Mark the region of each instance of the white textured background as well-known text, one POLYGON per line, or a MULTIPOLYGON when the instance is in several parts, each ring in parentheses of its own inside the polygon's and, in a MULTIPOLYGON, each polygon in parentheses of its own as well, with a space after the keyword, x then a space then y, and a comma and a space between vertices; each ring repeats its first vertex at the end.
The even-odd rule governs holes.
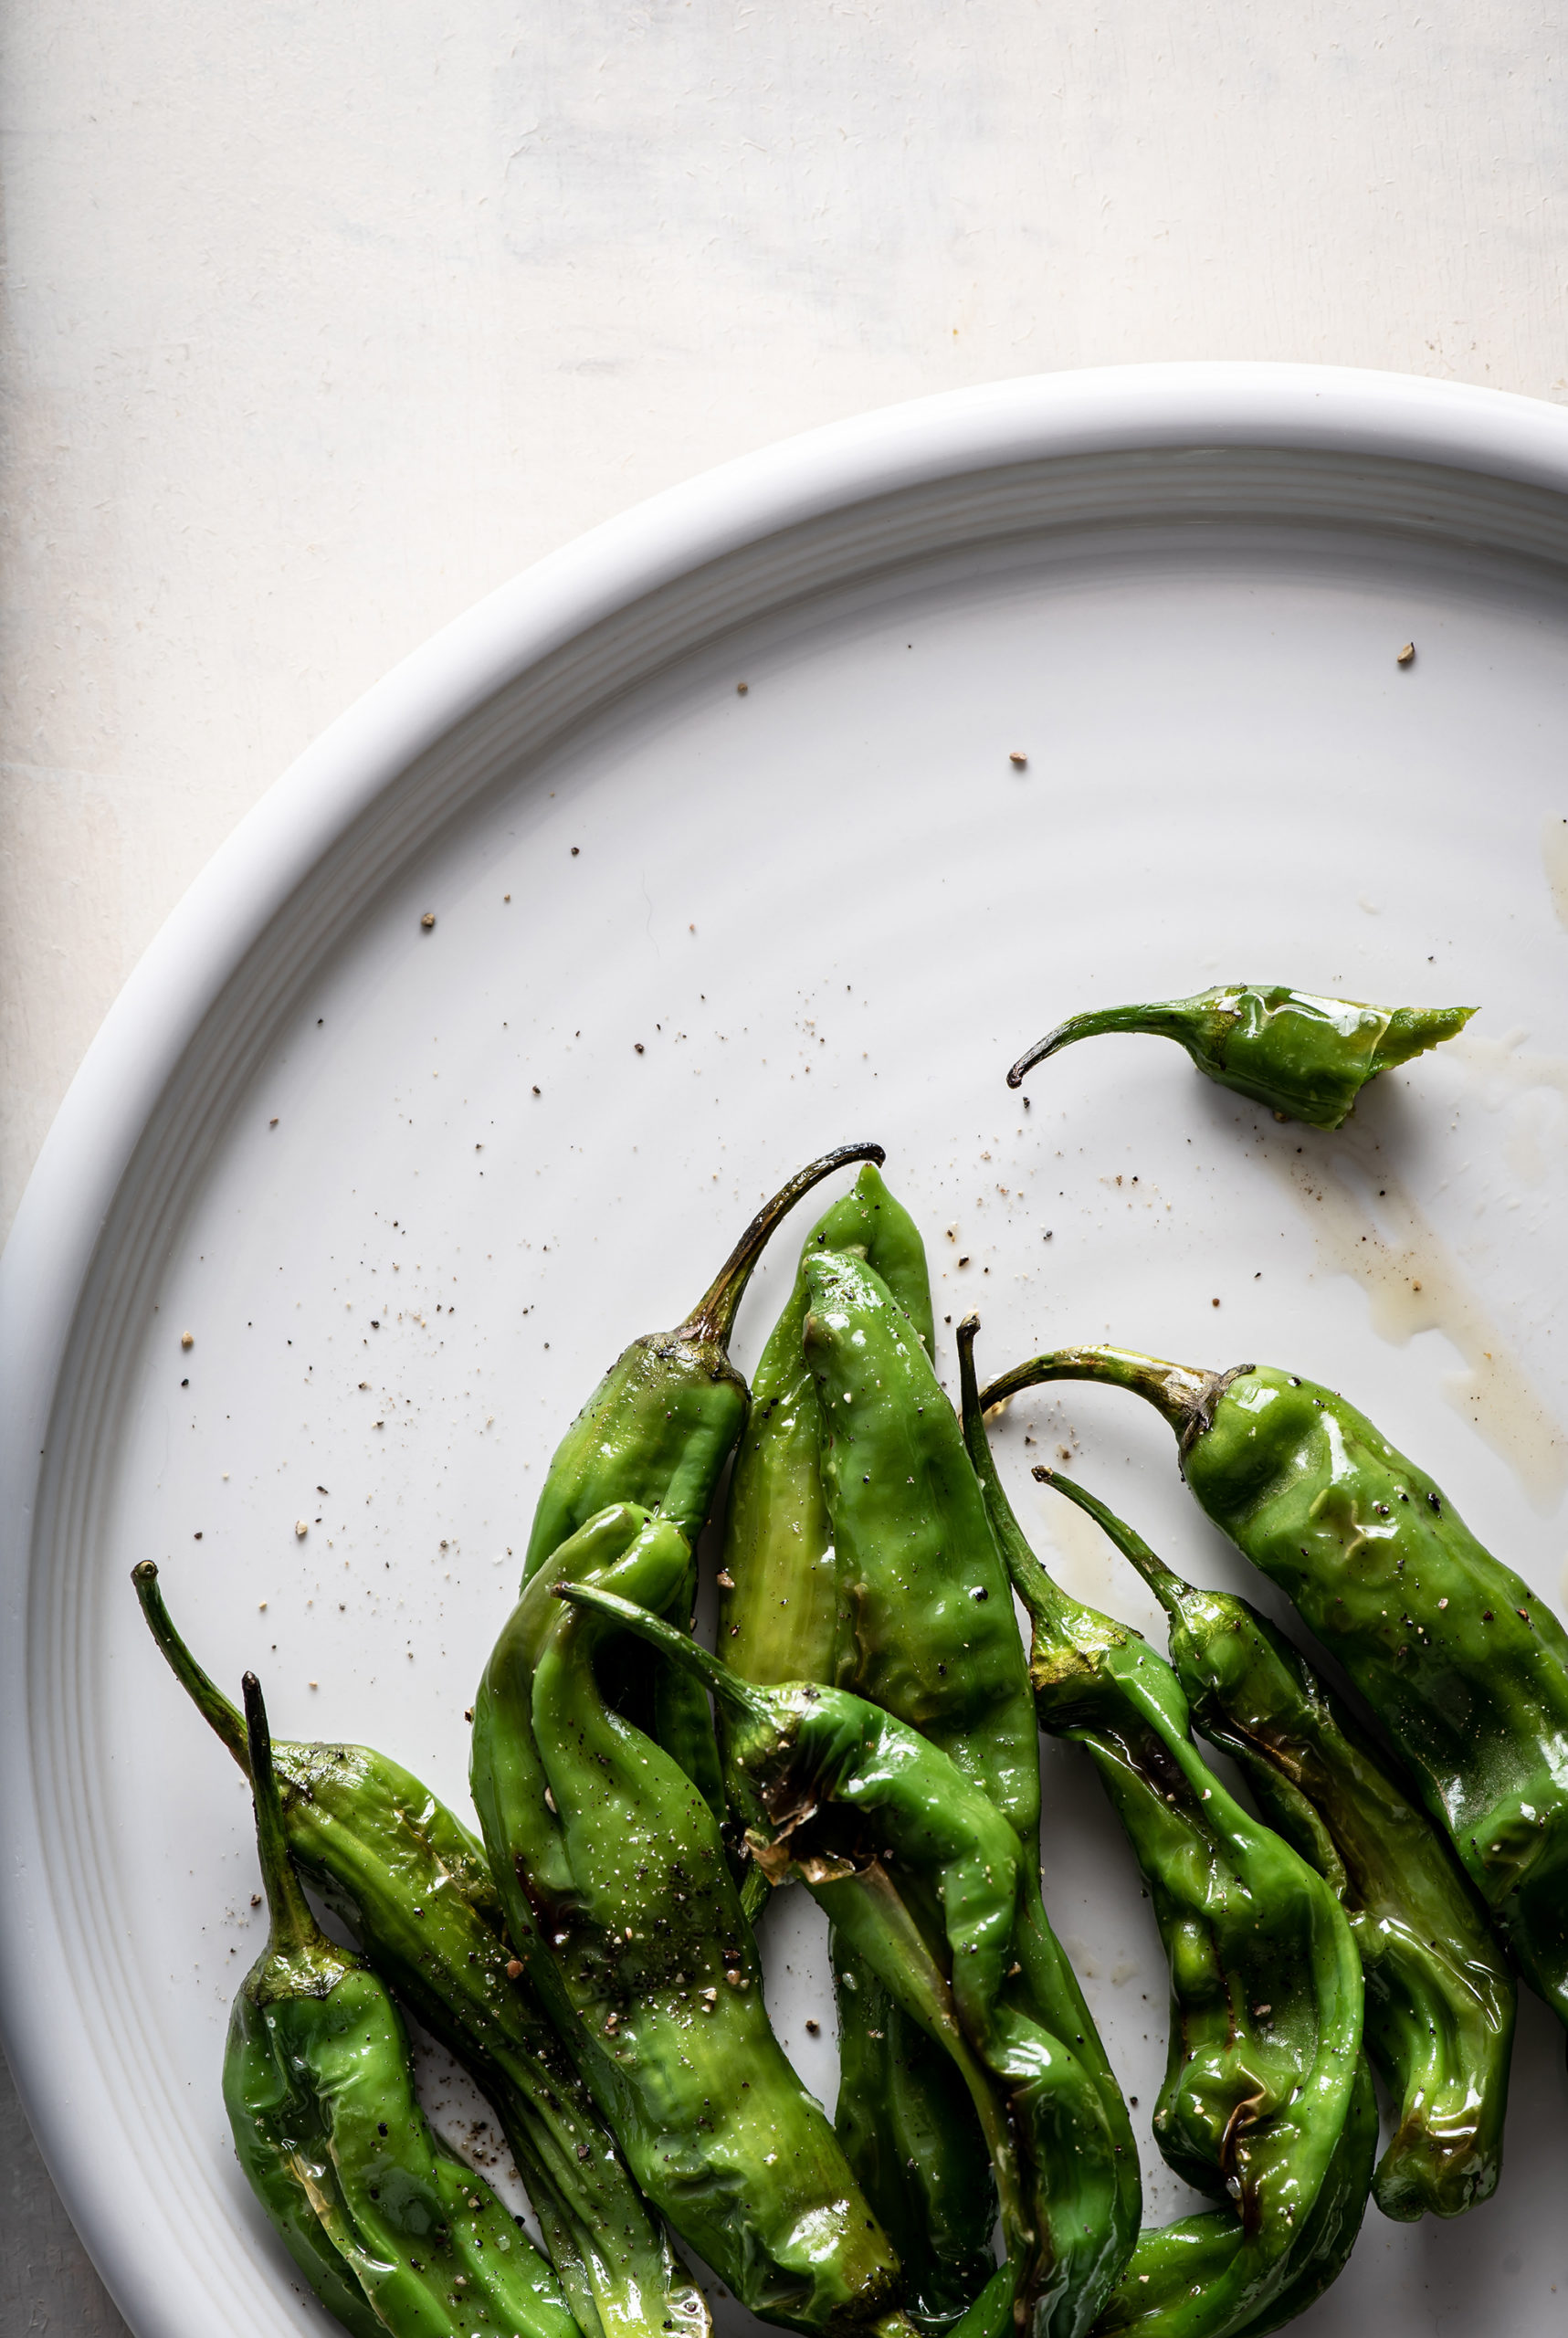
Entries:
MULTIPOLYGON (((438 7, 430 0, 11 0, 4 20, 4 188, 7 251, 0 946, 0 1226, 7 1225, 50 1118, 105 1008, 166 911, 260 791, 332 714, 435 627, 526 562, 629 502, 736 452, 860 408, 1005 374, 1125 361, 1205 356, 1319 360, 1444 375, 1543 397, 1568 398, 1563 17, 1531 0, 1454 0, 1398 7, 1310 0, 910 0, 902 6, 810 0, 556 0, 438 7)), ((114 2329, 15 2124, 0 2179, 0 2319, 7 2331, 114 2329)))

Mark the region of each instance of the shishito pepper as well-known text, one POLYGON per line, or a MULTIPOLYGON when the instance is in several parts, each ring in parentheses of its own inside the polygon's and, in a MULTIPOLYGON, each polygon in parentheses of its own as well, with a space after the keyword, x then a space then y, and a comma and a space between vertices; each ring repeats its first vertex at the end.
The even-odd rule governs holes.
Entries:
POLYGON ((1409 1786, 1294 1646, 1242 1598, 1187 1584, 1102 1504, 1058 1474, 1039 1467, 1033 1473, 1085 1509, 1140 1572, 1169 1616, 1172 1659, 1199 1730, 1238 1761, 1268 1822, 1326 1879, 1344 1907, 1364 1966, 1367 2050, 1394 2104, 1394 2133, 1373 2176, 1373 2196, 1384 2214, 1401 2220, 1456 2215, 1489 2197, 1498 2185, 1516 2006, 1514 1982, 1480 1908, 1443 1837, 1409 1786))
MULTIPOLYGON (((495 2109, 573 2314, 586 2338, 645 2338, 674 2329, 705 2338, 710 2320, 702 2292, 678 2264, 667 2234, 639 2195, 608 2132, 515 1957, 482 1847, 447 1807, 401 1765, 363 1745, 274 1742, 270 1755, 290 1858, 329 1906, 352 1927, 374 1968, 476 2080, 495 2109)), ((245 1719, 193 1659, 170 1618, 152 1561, 132 1570, 137 1595, 154 1639, 193 1702, 247 1775, 249 1761, 245 1719)))
POLYGON ((690 1553, 674 1523, 622 1503, 588 1521, 531 1580, 498 1640, 474 1705, 473 1792, 510 1932, 645 2194, 751 2310, 804 2331, 909 2330, 898 2308, 898 2260, 860 2193, 827 2119, 789 2067, 767 2021, 756 1954, 727 1862, 718 1821, 691 1780, 660 1746, 606 1703, 594 1672, 604 1620, 561 1605, 551 1588, 560 1578, 607 1583, 663 1612, 684 1578, 690 1553))
MULTIPOLYGON (((833 1203, 807 1236, 793 1287, 752 1376, 752 1405, 731 1482, 719 1578, 721 1645, 731 1671, 765 1686, 801 1679, 831 1685, 854 1668, 854 1649, 820 1463, 822 1412, 803 1343, 809 1302, 805 1263, 823 1250, 858 1254, 876 1270, 929 1355, 934 1332, 924 1246, 914 1221, 889 1190, 874 1164, 865 1164, 851 1192, 833 1203)), ((831 1943, 841 2070, 836 2125, 852 2166, 899 2250, 910 2317, 926 2329, 943 2330, 977 2298, 991 2274, 995 2202, 984 2139, 952 2065, 837 1934, 831 1943)), ((742 1903, 750 1916, 767 1901, 768 1882, 753 1861, 742 1871, 742 1903)))
POLYGON ((1162 1413, 1177 1436, 1183 1472, 1199 1504, 1237 1547, 1289 1596, 1310 1628, 1342 1664, 1394 1741, 1523 1975, 1568 2023, 1568 1635, 1549 1606, 1478 1542, 1436 1483, 1385 1439, 1369 1420, 1332 1390, 1268 1366, 1210 1374, 1106 1346, 1046 1353, 1004 1375, 984 1391, 986 1406, 1047 1379, 1095 1380, 1133 1390, 1162 1413))
POLYGON ((1218 1083, 1290 1118, 1331 1130, 1341 1126, 1368 1080, 1457 1035, 1476 1010, 1472 1008, 1390 1009, 1300 993, 1281 985, 1219 986, 1187 998, 1112 1007, 1079 1014, 1056 1027, 1025 1053, 1006 1074, 1009 1087, 1017 1088, 1032 1067, 1075 1041, 1107 1032, 1171 1037, 1184 1046, 1198 1069, 1218 1083))
POLYGON ((1009 1822, 980 1785, 935 1745, 863 1698, 806 1682, 763 1688, 740 1681, 709 1651, 602 1585, 560 1582, 559 1596, 635 1630, 701 1680, 727 1705, 736 1764, 751 1789, 753 1823, 747 1838, 772 1881, 800 1878, 852 1949, 956 2063, 993 2153, 1017 2323, 1039 2338, 1086 2338, 1127 2257, 1119 2220, 1120 2152, 1093 2074, 1071 2045, 1040 2023, 1021 1960, 1030 1861, 1009 1822))
POLYGON ((1042 1727, 1083 1745, 1096 1766, 1142 1871, 1171 1967, 1172 2017, 1167 2069, 1152 2122, 1162 2155, 1186 2182, 1227 2199, 1229 2207, 1141 2236, 1104 2327, 1207 2338, 1269 2327, 1286 2292, 1314 2294, 1343 2266, 1363 2207, 1376 2136, 1375 2110, 1362 2051, 1363 1982, 1346 1917, 1321 1879, 1289 1846, 1238 1806, 1192 1743, 1186 1701, 1173 1669, 1134 1631, 1067 1595, 1041 1565, 1020 1529, 990 1457, 973 1367, 973 1316, 959 1332, 965 1431, 1000 1546, 1035 1629, 1029 1670, 1042 1727))
POLYGON ((383 1983, 357 1957, 328 1940, 315 1922, 290 1859, 259 1686, 249 1673, 244 1682, 250 1771, 270 1933, 265 1950, 243 1982, 231 2016, 224 2068, 224 2094, 237 2155, 249 2183, 313 2290, 358 2338, 577 2338, 556 2278, 485 2181, 443 2148, 418 2105, 405 2026, 383 1983))
MULTIPOLYGON (((772 1232, 798 1199, 830 1174, 852 1162, 884 1159, 880 1145, 863 1143, 838 1147, 796 1173, 754 1217, 696 1308, 676 1329, 635 1339, 605 1374, 557 1447, 537 1504, 521 1575, 524 1584, 573 1533, 611 1503, 634 1502, 668 1519, 693 1548, 709 1515, 715 1489, 746 1418, 750 1391, 727 1352, 740 1301, 772 1232)), ((686 1677, 658 1667, 651 1682, 620 1680, 614 1692, 689 1772, 717 1812, 722 1810, 722 1787, 710 1713, 686 1677)), ((671 1614, 689 1629, 696 1597, 695 1560, 671 1595, 671 1614)))
POLYGON ((804 1261, 809 1304, 803 1338, 823 1415, 822 1474, 849 1624, 838 1669, 838 1683, 886 1709, 942 1750, 1005 1817, 1027 1851, 1016 1947, 1036 2017, 1046 2030, 1072 2043, 1079 2063, 1091 2074, 1118 2150, 1118 2184, 1108 2249, 1130 2250, 1142 2210, 1137 2156, 1126 2107, 1078 1980, 1047 1919, 1040 1894, 1037 1848, 1040 1805, 1037 1740, 1029 1682, 1005 1568, 957 1419, 922 1343, 873 1268, 852 1255, 817 1251, 804 1261))

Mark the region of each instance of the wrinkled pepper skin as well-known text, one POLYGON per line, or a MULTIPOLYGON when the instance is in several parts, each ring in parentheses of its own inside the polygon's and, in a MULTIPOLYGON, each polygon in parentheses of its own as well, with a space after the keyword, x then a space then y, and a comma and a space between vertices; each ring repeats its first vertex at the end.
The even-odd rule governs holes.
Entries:
POLYGON ((765 1686, 796 1680, 837 1682, 841 1621, 833 1535, 817 1460, 822 1415, 803 1341, 809 1300, 805 1267, 822 1249, 855 1253, 874 1268, 929 1354, 932 1347, 932 1315, 923 1242, 911 1218, 889 1193, 875 1164, 864 1166, 851 1193, 832 1205, 807 1236, 793 1290, 752 1375, 751 1415, 737 1453, 729 1497, 721 1571, 720 1643, 731 1670, 765 1686))
MULTIPOLYGON (((537 1504, 521 1575, 525 1585, 548 1557, 590 1519, 613 1503, 631 1501, 669 1520, 695 1551, 722 1470, 742 1432, 750 1401, 746 1381, 730 1361, 729 1344, 742 1297, 770 1236, 798 1198, 847 1163, 885 1158, 878 1144, 850 1144, 837 1149, 797 1172, 752 1221, 695 1311, 675 1330, 635 1339, 605 1374, 557 1447, 537 1504)), ((723 1812, 722 1783, 710 1712, 685 1676, 658 1666, 651 1680, 614 1680, 611 1693, 688 1770, 716 1812, 723 1812)), ((696 1599, 695 1558, 672 1597, 671 1617, 689 1629, 696 1599)))
MULTIPOLYGON (((279 1741, 270 1749, 291 1860, 323 1900, 353 1931, 374 1970, 475 2079, 494 2108, 535 2212, 563 2291, 584 2338, 665 2338, 670 2328, 705 2338, 710 2322, 703 2293, 678 2264, 668 2236, 637 2191, 615 2143, 524 1975, 510 1971, 514 1954, 482 1846, 445 1805, 401 1765, 364 1746, 279 1741)), ((192 1701, 247 1777, 249 1758, 244 1718, 194 1659, 172 1623, 152 1561, 132 1570, 137 1595, 155 1641, 192 1701)))
MULTIPOLYGON (((929 1355, 934 1331, 924 1245, 914 1221, 889 1192, 875 1164, 865 1164, 852 1191, 833 1203, 807 1235, 793 1288, 752 1376, 752 1405, 731 1478, 719 1581, 719 1637, 729 1668, 742 1678, 768 1686, 795 1680, 837 1682, 846 1627, 833 1533, 819 1462, 821 1409, 803 1344, 809 1300, 804 1263, 819 1250, 854 1252, 876 1269, 929 1355)), ((991 2276, 995 2201, 983 2135, 950 2061, 836 1935, 832 1954, 842 2078, 835 2125, 874 2210, 894 2238, 904 2271, 907 2309, 919 2327, 942 2331, 974 2301, 991 2276)), ((755 1916, 770 1896, 763 1872, 752 1861, 742 1870, 742 1903, 755 1916)))
POLYGON ((1021 1532, 990 1457, 972 1362, 976 1319, 959 1329, 965 1431, 1001 1548, 1035 1629, 1029 1670, 1042 1728, 1082 1744, 1094 1763, 1141 1867, 1171 1967, 1172 2011, 1167 2069, 1153 2118, 1154 2135, 1166 2162, 1188 2183, 1228 2200, 1226 2210, 1141 2236, 1106 2325, 1215 2338, 1255 2328, 1304 2277, 1323 2287, 1343 2261, 1365 2202, 1376 2131, 1363 2119, 1369 2085, 1362 2060, 1363 1996, 1359 1960, 1345 1916, 1321 1878, 1286 1843, 1239 1808, 1191 1743, 1187 1703, 1173 1671, 1135 1632, 1064 1593, 1044 1569, 1021 1532), (1325 2185, 1331 2201, 1313 2221, 1325 2185), (1180 2270, 1201 2260, 1202 2277, 1180 2270))
POLYGON ((1290 1118, 1331 1131, 1342 1125, 1368 1080, 1458 1034, 1476 1010, 1472 1008, 1388 1009, 1301 993, 1281 986, 1218 986, 1188 998, 1101 1009, 1075 1016, 1034 1045, 1008 1072, 1008 1086, 1017 1088, 1032 1067, 1077 1040, 1109 1032, 1160 1035, 1183 1044, 1197 1069, 1214 1081, 1290 1118))
POLYGON ((994 1385, 988 1401, 1047 1377, 1102 1380, 1131 1388, 1161 1411, 1177 1435, 1184 1478, 1202 1508, 1255 1565, 1278 1584, 1360 1690, 1394 1742, 1522 1975, 1568 2023, 1568 1635, 1549 1606, 1478 1542, 1434 1481, 1389 1444, 1368 1419, 1331 1390, 1267 1366, 1212 1374, 1103 1347, 1041 1357, 994 1385))
POLYGON ((677 1763, 604 1701, 593 1668, 605 1621, 561 1604, 551 1587, 559 1581, 608 1584, 662 1611, 683 1579, 690 1554, 677 1528, 636 1505, 616 1504, 586 1523, 531 1583, 500 1638, 475 1703, 472 1789, 510 1927, 646 2195, 750 2309, 801 2331, 848 2332, 868 2323, 899 2331, 897 2258, 860 2193, 825 2113, 802 2087, 768 2026, 758 1964, 711 1809, 677 1763))
POLYGON ((1028 1674, 1012 1606, 1009 1582, 957 1418, 924 1349, 873 1268, 855 1256, 819 1251, 804 1261, 810 1302, 803 1337, 825 1424, 821 1467, 849 1625, 840 1653, 839 1684, 879 1705, 942 1750, 1006 1817, 1028 1852, 1016 1949, 1040 2026, 1069 2043, 1093 2077, 1119 2151, 1115 2236, 1130 2250, 1142 2212, 1137 2155, 1126 2107, 1077 1978, 1047 1919, 1039 1893, 1039 1754, 1028 1674))
POLYGON ((1119 1520, 1069 1482, 1039 1467, 1033 1472, 1088 1510, 1142 1574, 1169 1616, 1172 1659, 1199 1730, 1239 1763, 1269 1824, 1324 1877, 1344 1906, 1362 1959, 1366 1987, 1365 2047, 1394 2104, 1394 2133, 1373 2177, 1373 2196, 1383 2214, 1400 2220, 1461 2214, 1497 2189, 1517 2001, 1513 1978, 1447 1841, 1387 1756, 1381 1754, 1296 1648, 1243 1599, 1185 1584, 1119 1520))
POLYGON ((600 1585, 560 1584, 559 1594, 636 1631, 703 1680, 728 1705, 737 1767, 752 1791, 751 1848, 773 1882, 801 1879, 849 1946, 959 2068, 991 2148, 1008 2256, 1016 2281, 1014 2317, 1037 2338, 1085 2338, 1128 2253, 1120 2225, 1121 2154, 1093 2073, 1076 2051, 1040 2022, 1019 1955, 1030 1862, 1011 1825, 987 1795, 935 1745, 861 1697, 805 1682, 763 1689, 739 1681, 709 1652, 600 1585))
POLYGON ((224 2066, 224 2096, 240 2165, 307 2280, 357 2338, 574 2338, 575 2327, 552 2272, 485 2181, 449 2154, 432 2133, 416 2095, 408 2041, 398 2011, 378 1977, 319 1931, 290 1860, 259 1689, 253 1674, 245 1678, 249 1762, 270 1931, 267 1946, 242 1985, 232 2013, 224 2066))

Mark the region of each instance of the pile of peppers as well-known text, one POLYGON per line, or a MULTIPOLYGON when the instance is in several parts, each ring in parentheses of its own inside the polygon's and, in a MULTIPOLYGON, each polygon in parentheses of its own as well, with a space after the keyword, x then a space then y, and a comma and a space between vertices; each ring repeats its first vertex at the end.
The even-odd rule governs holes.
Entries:
MULTIPOLYGON (((360 1745, 273 1742, 255 1675, 232 1704, 184 1646, 150 1561, 133 1571, 143 1616, 178 1684, 250 1783, 269 1937, 234 2004, 223 2079, 236 2152, 261 2211, 316 2294, 357 2338, 702 2338, 711 2312, 694 2259, 758 2316, 803 2333, 1047 2338, 1262 2338, 1317 2298, 1347 2262, 1369 2202, 1395 2220, 1468 2213, 1498 2188, 1519 1974, 1568 2022, 1568 1632, 1516 1573, 1484 1549, 1435 1483, 1342 1396, 1280 1369, 1185 1367, 1112 1346, 1051 1348, 980 1385, 973 1315, 957 1329, 958 1407, 940 1383, 922 1237, 865 1143, 810 1163, 760 1212, 688 1317, 625 1348, 559 1442, 534 1512, 520 1582, 473 1701, 469 1777, 479 1834, 390 1757, 360 1745), (1043 1466, 1034 1475, 1092 1518, 1161 1603, 1171 1656, 1057 1585, 1029 1544, 991 1455, 987 1420, 1021 1390, 1065 1377, 1127 1388, 1163 1414, 1197 1504, 1291 1602, 1359 1701, 1243 1598, 1191 1585, 1092 1492, 1043 1466), (1152 2128, 1160 2155, 1209 2205, 1149 2227, 1130 2113, 1076 1975, 1051 1926, 1039 1856, 1041 1731, 1081 1747, 1124 1833, 1169 1962, 1170 2051, 1152 2128), (770 2023, 758 1941, 774 1893, 798 1883, 828 1918, 841 2075, 832 2118, 801 2083, 770 2023), (404 2008, 447 2048, 487 2096, 527 2194, 542 2247, 429 2123, 417 2098, 404 2008), (749 1387, 728 1353, 742 1295, 765 1245, 796 1200, 850 1164, 859 1172, 805 1235, 795 1280, 749 1387), (700 1546, 713 1552, 718 1646, 695 1637, 700 1546), (1252 1805, 1226 1785, 1194 1732, 1234 1759, 1252 1805), (322 1932, 307 1885, 357 1945, 322 1932), (1375 2073, 1391 2112, 1381 2155, 1375 2073)), ((1063 1022, 1014 1067, 1012 1084, 1069 1041, 1107 1030, 1176 1037, 1206 1075, 1277 1113, 1338 1128, 1370 1079, 1458 1032, 1469 1009, 1387 1010, 1242 985, 1063 1022)))

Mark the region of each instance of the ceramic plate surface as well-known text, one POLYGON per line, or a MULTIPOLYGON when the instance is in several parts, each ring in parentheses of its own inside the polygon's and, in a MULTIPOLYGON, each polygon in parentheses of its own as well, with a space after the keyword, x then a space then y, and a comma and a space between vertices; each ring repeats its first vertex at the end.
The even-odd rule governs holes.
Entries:
MULTIPOLYGON (((928 1237, 947 1374, 952 1319, 977 1306, 988 1372, 1047 1343, 1108 1337, 1199 1364, 1275 1360, 1340 1386, 1438 1475, 1481 1535, 1561 1603, 1568 1355, 1557 1314, 1568 1235, 1568 416, 1525 401, 1368 374, 1202 366, 1023 382, 879 415, 731 467, 587 537, 463 618, 338 723, 245 824, 171 921, 105 1026, 49 1141, 5 1259, 5 2040, 65 2196, 138 2338, 268 2338, 324 2324, 261 2224, 234 2164, 217 2085, 227 2007, 261 1938, 247 1796, 146 1640, 127 1574, 152 1555, 192 1645, 226 1684, 255 1665, 282 1734, 364 1737, 464 1802, 467 1705, 514 1585, 535 1491, 559 1431, 628 1337, 679 1320, 766 1190, 833 1143, 874 1136, 928 1237), (1286 1127, 1209 1085, 1158 1040, 1102 1039, 1005 1087, 1007 1063, 1066 1012, 1223 979, 1279 980, 1383 1002, 1479 1004, 1468 1037, 1372 1090, 1342 1138, 1286 1127)), ((1567 2311, 1568 2083, 1553 2024, 1524 2004, 1501 2192, 1458 2226, 1367 2224, 1350 2269, 1303 2329, 1531 2338, 1567 2311)), ((1131 1573, 1026 1474, 1058 1451, 1188 1573, 1238 1584, 1243 1572, 1186 1502, 1161 1424, 1111 1391, 1016 1405, 997 1441, 1024 1522, 1071 1586, 1159 1635, 1131 1573)), ((1046 1892, 1140 2117, 1152 2216, 1184 2202, 1147 2140, 1165 2040, 1163 1958, 1126 1853, 1082 1758, 1047 1747, 1046 1892)), ((836 2081, 821 1931, 805 1907, 777 1908, 767 1951, 780 2034, 829 2103, 836 2081)), ((752 1284, 735 1352, 752 1362, 787 1283, 808 1205, 752 1284)), ((432 2059, 428 2082, 461 2138, 473 2110, 432 2059)))

